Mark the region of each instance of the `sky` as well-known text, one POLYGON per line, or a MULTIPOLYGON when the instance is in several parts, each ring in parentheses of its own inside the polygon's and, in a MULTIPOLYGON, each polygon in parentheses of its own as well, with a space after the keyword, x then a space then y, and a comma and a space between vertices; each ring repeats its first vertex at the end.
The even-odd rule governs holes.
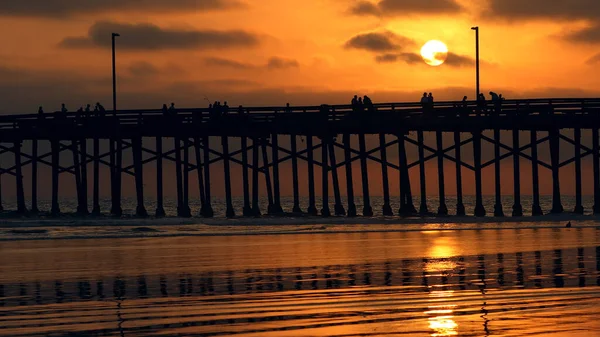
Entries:
POLYGON ((85 103, 111 102, 111 71, 110 36, 112 32, 120 33, 117 43, 118 100, 122 108, 153 108, 169 102, 186 107, 207 105, 207 100, 228 100, 230 105, 346 103, 353 94, 369 94, 375 102, 417 100, 422 91, 433 91, 436 99, 461 99, 463 95, 474 96, 475 74, 474 70, 475 38, 470 26, 480 26, 482 71, 481 75, 482 91, 494 90, 510 97, 594 96, 599 90, 598 67, 600 63, 600 2, 593 0, 490 0, 478 1, 456 0, 288 0, 284 1, 210 0, 28 0, 3 0, 0 4, 0 42, 3 47, 0 53, 0 113, 35 112, 40 104, 48 111, 57 110, 63 101, 72 111, 85 103), (430 39, 438 39, 449 45, 449 60, 439 68, 426 65, 418 55, 421 46, 430 39))
MULTIPOLYGON (((119 108, 158 108, 173 101, 179 107, 204 107, 211 101, 228 101, 229 105, 295 105, 348 103, 354 94, 368 94, 375 102, 418 101, 423 91, 433 92, 437 100, 460 100, 465 95, 473 98, 475 91, 475 35, 472 26, 480 26, 481 70, 481 92, 496 91, 507 98, 574 97, 600 97, 600 1, 594 0, 307 0, 272 1, 268 0, 1 0, 0 6, 0 87, 0 114, 34 113, 40 105, 47 111, 57 110, 63 102, 72 111, 88 103, 102 102, 109 109, 111 105, 111 33, 117 32, 117 78, 119 108), (428 66, 419 56, 420 47, 431 38, 447 43, 450 53, 446 63, 438 67, 428 66)), ((493 180, 485 180, 484 193, 493 193, 493 180)), ((368 174, 380 180, 380 169, 373 165, 368 174)), ((512 163, 507 161, 504 170, 510 182, 512 163)), ((448 163, 447 181, 453 181, 452 163, 448 163)), ((437 193, 436 181, 428 184, 428 192, 437 193)), ((550 193, 549 184, 542 184, 542 193, 550 193)), ((465 182, 466 194, 472 190, 472 183, 465 182)), ((590 162, 584 159, 584 170, 590 170, 590 162)), ((523 186, 526 194, 529 183, 525 176, 523 186)), ((511 186, 507 184, 503 191, 510 194, 511 186)), ((233 190, 238 194, 241 187, 236 183, 233 190)), ((591 193, 587 182, 583 192, 591 193)), ((387 154, 391 160, 398 160, 393 154, 387 154)), ((521 164, 526 177, 527 164, 521 164)), ((416 150, 408 154, 414 159, 416 150)))

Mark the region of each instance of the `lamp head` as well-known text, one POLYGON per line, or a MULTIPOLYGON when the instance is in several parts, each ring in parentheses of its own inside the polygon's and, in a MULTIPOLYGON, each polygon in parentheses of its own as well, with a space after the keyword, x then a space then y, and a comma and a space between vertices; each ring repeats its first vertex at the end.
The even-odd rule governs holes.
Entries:
POLYGON ((477 30, 480 28, 477 26, 473 27, 470 28, 473 30, 477 30))
POLYGON ((112 33, 112 36, 114 37, 118 37, 121 35, 117 33, 112 33))

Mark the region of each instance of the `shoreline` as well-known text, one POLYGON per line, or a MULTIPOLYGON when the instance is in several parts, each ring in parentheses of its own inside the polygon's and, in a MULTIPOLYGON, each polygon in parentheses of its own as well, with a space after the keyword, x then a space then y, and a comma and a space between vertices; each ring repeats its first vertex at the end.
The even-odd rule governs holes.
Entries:
POLYGON ((447 224, 475 224, 512 223, 529 223, 569 221, 600 221, 600 215, 585 215, 570 213, 548 214, 540 216, 504 217, 447 216, 441 217, 376 217, 355 217, 333 216, 329 217, 309 216, 263 216, 259 218, 249 218, 245 217, 233 218, 209 218, 195 217, 189 218, 171 217, 159 218, 149 217, 145 218, 129 217, 117 218, 108 216, 90 217, 83 217, 67 215, 58 218, 42 217, 0 218, 0 228, 64 227, 112 227, 165 226, 188 225, 221 226, 274 226, 328 225, 396 225, 447 224))

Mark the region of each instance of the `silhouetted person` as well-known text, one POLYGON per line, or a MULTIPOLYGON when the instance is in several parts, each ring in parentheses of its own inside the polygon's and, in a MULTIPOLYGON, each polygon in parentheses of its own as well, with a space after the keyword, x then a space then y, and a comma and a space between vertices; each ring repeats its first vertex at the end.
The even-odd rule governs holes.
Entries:
POLYGON ((566 225, 565 227, 567 228, 571 228, 572 226, 571 222, 569 221, 566 225))
POLYGON ((431 92, 428 94, 427 101, 428 99, 428 104, 430 109, 433 109, 434 103, 434 98, 431 92))
POLYGON ((41 105, 38 109, 38 118, 40 119, 44 119, 44 113, 43 108, 41 105))
POLYGON ((175 116, 177 113, 175 106, 174 102, 173 104, 172 102, 168 110, 170 115, 175 116))
POLYGON ((289 103, 286 103, 285 113, 291 113, 292 111, 292 110, 289 103))
POLYGON ((362 112, 364 111, 364 107, 362 98, 359 97, 357 102, 356 107, 358 112, 362 112))
POLYGON ((468 116, 469 112, 468 107, 468 103, 467 101, 468 97, 466 96, 464 96, 462 100, 462 104, 460 110, 460 116, 468 116))
POLYGON ((366 95, 364 95, 363 99, 363 103, 365 106, 368 112, 374 112, 374 107, 371 99, 366 95))
POLYGON ((66 107, 64 103, 61 104, 61 109, 57 115, 58 118, 61 119, 66 118, 66 114, 68 113, 68 109, 66 107))
POLYGON ((494 102, 498 101, 499 99, 498 94, 494 93, 496 92, 490 91, 489 94, 491 98, 491 101, 494 102))
POLYGON ((425 110, 428 108, 428 100, 427 93, 425 92, 422 97, 420 101, 421 105, 424 111, 425 110))
POLYGON ((229 107, 226 100, 225 102, 224 100, 224 103, 221 109, 222 113, 222 115, 227 115, 229 112, 229 107))
POLYGON ((477 104, 478 108, 480 111, 480 113, 487 113, 486 108, 486 101, 485 97, 483 93, 480 93, 477 100, 477 104))
POLYGON ((168 116, 169 112, 166 104, 163 104, 162 108, 162 112, 163 116, 168 116))
POLYGON ((352 110, 356 112, 358 109, 358 96, 356 95, 355 94, 351 101, 352 110))

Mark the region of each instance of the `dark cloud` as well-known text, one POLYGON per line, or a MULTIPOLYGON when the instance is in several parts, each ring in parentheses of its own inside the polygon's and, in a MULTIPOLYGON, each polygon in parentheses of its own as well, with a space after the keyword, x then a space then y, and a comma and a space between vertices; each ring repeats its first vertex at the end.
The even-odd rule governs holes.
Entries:
POLYGON ((199 11, 225 9, 239 7, 244 5, 237 0, 170 0, 166 1, 162 0, 2 0, 0 3, 0 15, 13 16, 28 16, 41 17, 60 18, 73 15, 100 12, 107 12, 111 11, 118 12, 129 11, 142 12, 154 12, 199 11))
POLYGON ((386 63, 403 62, 409 64, 414 64, 423 62, 422 57, 415 53, 398 53, 396 54, 390 53, 376 56, 375 60, 379 63, 386 63))
POLYGON ((131 74, 131 75, 141 77, 154 76, 158 74, 160 72, 158 68, 152 64, 148 62, 144 61, 139 61, 129 65, 128 69, 131 74))
POLYGON ((250 69, 255 68, 255 66, 251 64, 223 58, 215 57, 208 57, 204 59, 205 65, 224 67, 236 69, 250 69))
POLYGON ((600 43, 600 22, 580 30, 572 31, 564 34, 562 37, 564 39, 571 42, 582 43, 600 43))
MULTIPOLYGON (((422 56, 416 53, 385 53, 387 54, 382 54, 375 57, 376 62, 381 63, 388 63, 401 62, 412 65, 415 64, 425 64, 422 58, 422 56)), ((452 53, 448 53, 447 56, 443 55, 435 55, 436 59, 445 60, 444 65, 452 67, 458 67, 471 66, 475 64, 475 60, 473 58, 466 56, 452 53)))
POLYGON ((389 31, 384 31, 382 32, 373 32, 356 35, 345 43, 345 47, 348 48, 360 49, 375 52, 387 52, 400 50, 402 48, 409 45, 414 45, 414 41, 406 37, 401 36, 389 31))
POLYGON ((463 55, 456 54, 451 52, 449 52, 447 56, 446 60, 444 64, 454 67, 463 67, 474 66, 475 64, 475 59, 471 57, 463 55))
POLYGON ((596 20, 600 15, 600 1, 596 0, 529 0, 525 1, 521 0, 489 0, 489 7, 484 14, 488 17, 494 17, 511 20, 516 19, 528 20, 535 19, 557 19, 566 20, 587 19, 596 20))
POLYGON ((204 59, 206 65, 215 66, 235 69, 237 70, 260 69, 265 68, 271 70, 283 69, 299 67, 299 63, 297 60, 278 57, 272 57, 267 60, 266 64, 262 65, 257 65, 224 58, 216 57, 208 57, 204 59))
POLYGON ((268 60, 267 64, 267 68, 272 69, 282 69, 299 67, 299 64, 297 60, 278 57, 272 57, 268 60))
POLYGON ((595 65, 599 63, 600 63, 600 53, 598 53, 591 57, 586 61, 586 64, 591 65, 595 65))
POLYGON ((350 13, 357 15, 393 16, 420 14, 424 15, 429 14, 437 14, 458 13, 464 10, 464 8, 454 0, 382 0, 375 2, 361 0, 354 4, 350 9, 350 13))
POLYGON ((94 47, 111 48, 111 33, 115 32, 121 35, 118 39, 118 49, 123 50, 149 50, 172 49, 218 49, 234 47, 253 47, 259 44, 259 40, 257 36, 249 32, 238 30, 223 31, 211 30, 183 30, 162 28, 156 25, 143 23, 137 24, 121 23, 102 21, 94 24, 89 30, 87 36, 77 37, 68 37, 62 40, 59 45, 64 48, 83 48, 94 47))

